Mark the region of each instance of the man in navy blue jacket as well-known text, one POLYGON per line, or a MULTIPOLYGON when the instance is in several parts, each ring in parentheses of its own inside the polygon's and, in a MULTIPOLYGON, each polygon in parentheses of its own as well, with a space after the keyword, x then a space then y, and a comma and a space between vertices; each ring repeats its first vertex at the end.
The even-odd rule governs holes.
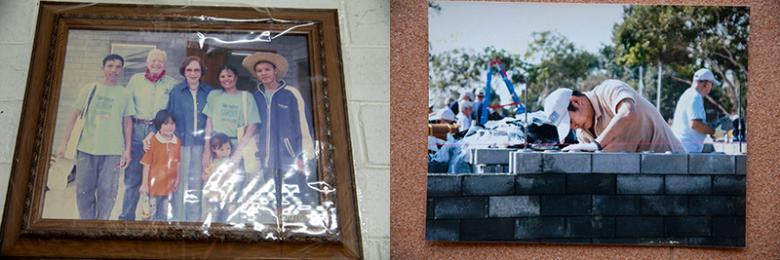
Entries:
MULTIPOLYGON (((317 173, 308 171, 305 165, 314 159, 313 131, 306 112, 306 105, 302 96, 297 88, 286 84, 282 79, 287 72, 288 64, 286 59, 278 54, 266 52, 259 52, 245 58, 241 64, 254 75, 260 82, 253 92, 261 119, 261 124, 259 128, 258 158, 266 180, 273 178, 275 184, 282 184, 286 187, 297 186, 299 197, 303 203, 311 201, 310 189, 307 185, 307 176, 317 173)), ((278 198, 282 198, 282 185, 275 185, 278 198)), ((281 205, 281 200, 277 200, 277 205, 281 205)))

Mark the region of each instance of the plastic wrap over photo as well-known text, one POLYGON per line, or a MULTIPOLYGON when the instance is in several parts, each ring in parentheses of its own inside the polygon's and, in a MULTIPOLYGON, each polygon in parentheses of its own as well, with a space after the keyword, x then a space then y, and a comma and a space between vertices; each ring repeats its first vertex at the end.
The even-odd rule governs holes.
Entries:
POLYGON ((290 33, 275 37, 247 32, 182 32, 73 29, 68 31, 59 103, 42 219, 63 219, 174 222, 192 222, 200 224, 205 235, 216 227, 263 232, 262 239, 278 240, 294 234, 336 239, 339 231, 333 194, 336 187, 324 181, 317 169, 318 157, 312 106, 312 62, 310 42, 306 35, 290 33))
POLYGON ((428 1, 429 47, 429 99, 426 239, 437 241, 505 241, 539 243, 630 244, 673 246, 744 247, 747 142, 745 119, 747 115, 749 11, 747 7, 513 3, 428 1))

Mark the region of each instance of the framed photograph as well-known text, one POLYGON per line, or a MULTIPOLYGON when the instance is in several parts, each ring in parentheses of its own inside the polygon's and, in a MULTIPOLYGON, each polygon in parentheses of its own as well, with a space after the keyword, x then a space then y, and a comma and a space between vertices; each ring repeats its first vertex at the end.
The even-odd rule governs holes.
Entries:
POLYGON ((41 2, 39 18, 2 229, 2 255, 25 257, 85 257, 171 258, 191 256, 225 258, 254 257, 282 258, 304 257, 361 258, 359 222, 355 200, 354 181, 336 11, 247 8, 59 3, 41 2))
POLYGON ((434 241, 502 241, 534 243, 619 244, 706 247, 745 247, 745 207, 747 144, 745 120, 747 108, 749 8, 744 6, 706 6, 428 1, 429 39, 429 114, 426 239, 434 241), (465 21, 462 16, 478 18, 465 21))

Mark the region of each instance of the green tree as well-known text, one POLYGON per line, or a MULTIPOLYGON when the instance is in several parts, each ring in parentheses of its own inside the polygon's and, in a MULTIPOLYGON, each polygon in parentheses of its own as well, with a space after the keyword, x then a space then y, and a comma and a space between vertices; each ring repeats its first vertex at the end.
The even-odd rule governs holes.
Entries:
MULTIPOLYGON (((682 92, 691 84, 690 80, 694 72, 700 68, 708 67, 714 71, 724 83, 725 88, 714 88, 708 106, 716 108, 722 112, 736 113, 737 88, 741 91, 743 97, 742 104, 744 110, 744 96, 747 80, 747 39, 749 32, 749 18, 748 9, 744 7, 704 7, 682 6, 632 6, 624 9, 624 21, 613 28, 613 40, 615 44, 616 62, 626 67, 647 66, 649 71, 657 72, 659 67, 663 68, 662 85, 664 89, 662 93, 664 97, 660 110, 665 117, 670 117, 673 112, 676 100, 682 92)), ((648 84, 648 93, 655 93, 656 84, 648 84)))
MULTIPOLYGON (((564 36, 557 33, 553 33, 548 31, 532 33, 533 41, 529 45, 524 57, 528 60, 538 61, 538 63, 528 66, 527 70, 528 74, 528 82, 529 92, 534 96, 543 97, 553 89, 561 87, 577 88, 581 90, 585 88, 582 83, 587 77, 599 67, 599 61, 597 56, 586 51, 578 48, 564 36)), ((542 100, 537 98, 537 105, 541 104, 542 100)))

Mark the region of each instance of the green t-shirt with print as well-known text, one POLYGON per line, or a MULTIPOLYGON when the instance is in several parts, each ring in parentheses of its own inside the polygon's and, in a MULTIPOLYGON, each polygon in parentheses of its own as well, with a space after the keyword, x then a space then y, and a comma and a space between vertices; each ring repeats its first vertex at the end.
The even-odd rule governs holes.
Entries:
POLYGON ((131 92, 136 110, 136 114, 135 116, 137 119, 152 120, 158 111, 166 109, 169 101, 169 94, 172 89, 177 83, 177 81, 169 76, 165 76, 155 83, 149 81, 145 78, 144 73, 136 73, 128 82, 127 87, 131 92))
POLYGON ((237 128, 245 126, 244 111, 241 104, 246 104, 247 124, 253 124, 260 123, 260 118, 256 103, 252 95, 244 91, 238 91, 232 94, 229 94, 221 90, 216 90, 209 93, 206 106, 204 108, 203 113, 211 119, 212 125, 212 132, 216 132, 223 133, 230 137, 237 137, 237 128), (246 96, 245 100, 242 96, 246 96))
POLYGON ((95 90, 84 118, 84 126, 77 150, 94 155, 121 155, 124 149, 123 117, 136 115, 135 107, 132 101, 132 96, 129 90, 120 85, 106 86, 99 83, 93 83, 83 87, 79 95, 72 106, 77 109, 82 109, 86 103, 94 86, 95 90))

